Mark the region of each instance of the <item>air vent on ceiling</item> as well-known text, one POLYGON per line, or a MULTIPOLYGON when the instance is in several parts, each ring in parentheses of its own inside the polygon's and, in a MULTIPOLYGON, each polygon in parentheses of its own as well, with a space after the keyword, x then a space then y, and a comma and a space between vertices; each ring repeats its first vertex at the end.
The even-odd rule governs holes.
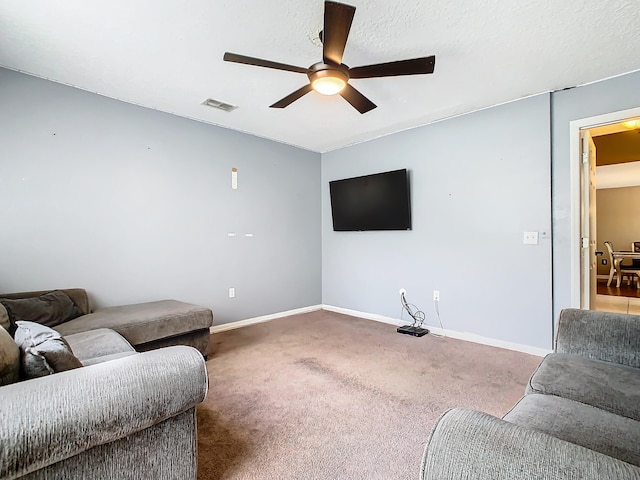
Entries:
POLYGON ((205 100, 202 104, 203 105, 222 110, 228 112, 230 112, 238 108, 238 106, 233 105, 217 100, 209 98, 205 100))

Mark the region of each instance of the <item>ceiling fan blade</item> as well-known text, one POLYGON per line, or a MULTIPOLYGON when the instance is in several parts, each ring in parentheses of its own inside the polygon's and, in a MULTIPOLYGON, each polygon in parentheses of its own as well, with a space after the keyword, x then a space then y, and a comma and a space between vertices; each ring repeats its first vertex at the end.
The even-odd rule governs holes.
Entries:
POLYGON ((418 58, 371 65, 351 68, 348 73, 351 79, 395 76, 421 74, 429 74, 433 73, 435 66, 435 56, 418 58))
POLYGON ((306 74, 309 69, 290 65, 257 58, 226 52, 223 57, 224 61, 239 63, 287 71, 306 74))
POLYGON ((311 84, 308 84, 288 95, 270 106, 270 108, 284 108, 311 91, 312 88, 311 84))
POLYGON ((356 8, 352 6, 330 1, 325 1, 324 24, 322 35, 323 43, 323 62, 337 65, 341 64, 344 51, 356 8))
POLYGON ((347 84, 343 91, 340 92, 340 95, 362 114, 363 114, 377 107, 377 106, 361 93, 353 87, 351 85, 347 84))

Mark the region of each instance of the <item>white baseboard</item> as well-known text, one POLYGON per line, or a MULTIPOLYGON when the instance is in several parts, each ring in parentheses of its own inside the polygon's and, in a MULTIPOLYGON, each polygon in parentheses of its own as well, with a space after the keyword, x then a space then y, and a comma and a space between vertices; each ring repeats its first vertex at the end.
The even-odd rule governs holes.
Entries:
POLYGON ((322 305, 316 305, 312 306, 301 308, 258 317, 243 320, 210 327, 210 333, 217 333, 229 330, 245 327, 251 325, 289 316, 317 311, 322 309, 322 305))
MULTIPOLYGON (((317 311, 323 309, 329 311, 389 324, 396 326, 407 324, 408 321, 371 313, 364 312, 328 305, 315 305, 306 307, 248 319, 210 327, 210 333, 218 333, 251 325, 289 316, 317 311)), ((457 339, 525 353, 542 357, 552 352, 551 350, 489 338, 468 332, 461 332, 444 329, 435 326, 425 325, 425 327, 435 334, 457 339)))
MULTIPOLYGON (((425 327, 435 334, 471 342, 517 351, 542 357, 552 352, 551 350, 489 338, 468 332, 461 332, 444 329, 435 326, 425 325, 425 327)), ((322 305, 322 309, 357 317, 372 320, 397 326, 404 325, 410 323, 406 320, 402 320, 375 314, 367 313, 329 305, 322 305)))
POLYGON ((397 326, 403 325, 409 323, 406 321, 402 321, 402 320, 376 314, 369 313, 363 312, 330 305, 322 305, 322 309, 351 316, 372 320, 397 326))

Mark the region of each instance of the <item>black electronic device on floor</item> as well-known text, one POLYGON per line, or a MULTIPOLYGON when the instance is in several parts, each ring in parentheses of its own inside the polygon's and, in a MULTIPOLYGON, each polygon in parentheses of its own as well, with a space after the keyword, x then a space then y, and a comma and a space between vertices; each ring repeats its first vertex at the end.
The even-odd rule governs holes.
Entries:
POLYGON ((397 328, 397 332, 400 333, 410 335, 417 337, 421 337, 429 333, 429 330, 427 329, 411 325, 404 325, 406 326, 401 326, 397 328))
POLYGON ((425 315, 423 311, 417 310, 415 313, 411 308, 410 304, 406 300, 405 295, 406 291, 403 289, 400 290, 401 302, 404 310, 406 310, 409 315, 415 322, 411 325, 405 325, 397 328, 397 333, 405 334, 417 337, 421 337, 429 333, 429 330, 421 327, 425 319, 425 315))

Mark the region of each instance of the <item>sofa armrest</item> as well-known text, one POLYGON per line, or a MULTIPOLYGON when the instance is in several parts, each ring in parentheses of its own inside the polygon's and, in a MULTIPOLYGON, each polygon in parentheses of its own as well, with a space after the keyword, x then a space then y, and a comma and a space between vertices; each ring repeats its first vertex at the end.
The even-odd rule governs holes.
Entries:
POLYGON ((589 358, 640 368, 640 316, 616 313, 576 309, 563 309, 560 314, 557 329, 555 347, 556 352, 583 356, 589 358))
POLYGON ((538 431, 513 424, 481 412, 459 408, 446 412, 437 423, 425 448, 420 474, 422 480, 449 480, 467 478, 478 480, 546 479, 561 480, 588 479, 640 479, 640 468, 591 450, 556 438, 538 431))
POLYGON ((192 408, 204 399, 208 385, 206 367, 201 354, 191 347, 177 346, 134 355, 124 358, 5 386, 0 389, 2 404, 0 415, 0 478, 15 478, 73 456, 95 446, 105 444, 142 430, 192 408))

